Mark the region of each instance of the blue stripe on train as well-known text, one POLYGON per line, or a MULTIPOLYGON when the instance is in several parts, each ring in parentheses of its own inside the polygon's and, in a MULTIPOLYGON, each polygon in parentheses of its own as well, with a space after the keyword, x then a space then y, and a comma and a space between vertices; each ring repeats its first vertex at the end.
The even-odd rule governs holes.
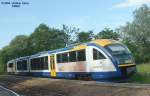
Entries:
MULTIPOLYGON (((87 75, 91 76, 91 78, 96 80, 101 79, 107 79, 111 78, 118 77, 121 75, 117 73, 119 72, 57 72, 57 74, 56 78, 60 78, 75 79, 76 77, 76 75, 81 76, 87 75)), ((48 77, 52 77, 50 75, 50 72, 32 72, 32 76, 48 77)))
POLYGON ((82 76, 86 75, 89 76, 87 75, 91 76, 91 78, 96 80, 97 79, 104 79, 118 77, 121 75, 117 72, 57 72, 57 77, 60 78, 75 78, 76 75, 82 76))
POLYGON ((41 77, 39 76, 44 77, 50 77, 50 72, 17 72, 17 75, 25 75, 36 76, 41 77))
POLYGON ((33 76, 46 77, 50 77, 50 72, 31 72, 32 77, 33 76))

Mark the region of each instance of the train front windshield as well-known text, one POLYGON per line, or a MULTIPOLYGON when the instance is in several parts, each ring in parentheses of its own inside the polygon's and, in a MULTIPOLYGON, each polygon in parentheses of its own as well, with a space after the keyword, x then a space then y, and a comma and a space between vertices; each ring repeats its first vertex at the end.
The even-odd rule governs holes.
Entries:
POLYGON ((121 44, 111 44, 113 45, 109 45, 105 47, 116 60, 117 60, 118 64, 122 64, 133 63, 133 58, 130 51, 129 52, 128 48, 121 44))

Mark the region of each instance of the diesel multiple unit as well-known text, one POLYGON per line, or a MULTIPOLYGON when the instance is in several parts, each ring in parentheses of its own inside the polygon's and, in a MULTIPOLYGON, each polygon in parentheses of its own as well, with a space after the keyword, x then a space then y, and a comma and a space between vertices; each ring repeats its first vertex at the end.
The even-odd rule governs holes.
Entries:
POLYGON ((98 39, 100 40, 95 40, 90 42, 76 45, 71 45, 67 47, 61 49, 50 51, 41 52, 30 56, 23 57, 8 61, 7 66, 7 70, 9 73, 23 75, 28 75, 46 77, 62 78, 75 79, 85 77, 95 80, 100 80, 104 79, 106 80, 110 80, 113 78, 126 78, 130 76, 132 76, 132 74, 136 72, 136 66, 134 63, 133 57, 131 53, 126 46, 119 42, 114 40, 108 39, 98 39))

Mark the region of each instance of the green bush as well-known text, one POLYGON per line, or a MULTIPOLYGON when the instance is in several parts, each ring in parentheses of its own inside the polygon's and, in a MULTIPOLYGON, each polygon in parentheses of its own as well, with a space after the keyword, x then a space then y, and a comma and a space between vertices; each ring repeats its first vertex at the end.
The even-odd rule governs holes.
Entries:
POLYGON ((141 64, 137 65, 137 72, 131 79, 133 82, 138 83, 150 83, 150 63, 144 63, 146 64, 141 64))

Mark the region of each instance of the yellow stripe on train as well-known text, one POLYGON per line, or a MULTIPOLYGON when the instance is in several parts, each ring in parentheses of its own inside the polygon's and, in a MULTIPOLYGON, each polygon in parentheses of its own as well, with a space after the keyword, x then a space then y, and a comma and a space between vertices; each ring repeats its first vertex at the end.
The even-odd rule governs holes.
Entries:
POLYGON ((118 43, 120 43, 114 40, 108 39, 99 39, 97 40, 92 41, 90 42, 95 43, 99 45, 104 47, 105 46, 110 45, 108 44, 118 43))
POLYGON ((131 66, 135 66, 135 64, 122 64, 117 66, 122 67, 126 67, 131 66))
MULTIPOLYGON (((96 44, 104 47, 105 46, 110 45, 108 44, 120 43, 114 40, 108 39, 97 39, 99 40, 95 40, 91 41, 91 43, 95 43, 96 44)), ((86 48, 88 46, 85 44, 80 44, 82 45, 75 46, 71 51, 81 50, 86 48)))
POLYGON ((88 46, 84 45, 77 45, 79 46, 75 46, 71 51, 74 51, 84 49, 88 46))

